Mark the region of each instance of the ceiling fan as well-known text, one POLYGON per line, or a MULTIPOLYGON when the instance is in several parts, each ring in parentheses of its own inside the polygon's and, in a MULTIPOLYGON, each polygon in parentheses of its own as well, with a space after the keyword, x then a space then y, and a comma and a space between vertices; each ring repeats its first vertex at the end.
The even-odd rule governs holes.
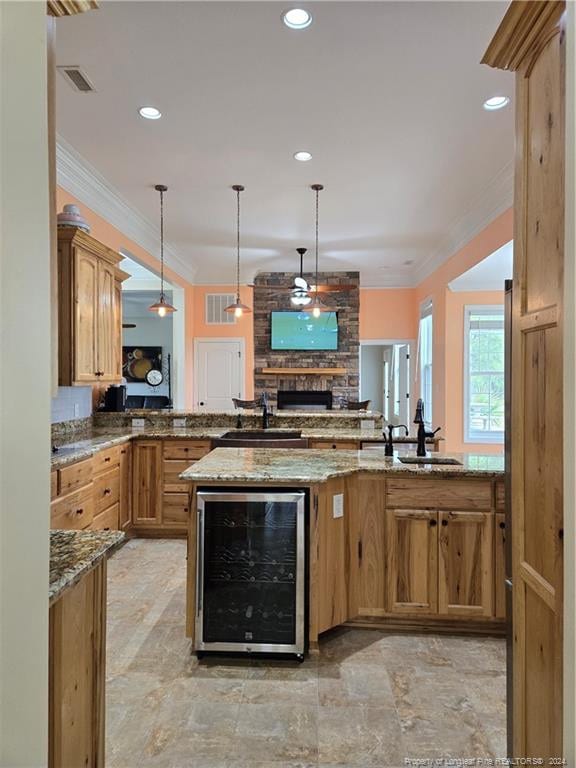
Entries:
MULTIPOLYGON (((316 287, 307 283, 303 275, 303 258, 308 249, 299 246, 296 250, 300 257, 300 270, 299 275, 295 277, 292 285, 256 286, 259 290, 267 290, 277 292, 292 292, 291 301, 295 306, 305 306, 312 302, 312 296, 316 291, 316 287)), ((319 284, 317 288, 317 293, 336 293, 352 291, 360 287, 354 284, 319 284)))

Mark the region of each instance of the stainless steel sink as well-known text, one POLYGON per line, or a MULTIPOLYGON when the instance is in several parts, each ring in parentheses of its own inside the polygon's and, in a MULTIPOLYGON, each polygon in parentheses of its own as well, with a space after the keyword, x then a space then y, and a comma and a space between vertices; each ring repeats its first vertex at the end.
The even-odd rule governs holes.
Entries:
POLYGON ((405 464, 412 464, 421 465, 425 464, 444 465, 457 465, 462 466, 462 462, 450 457, 430 457, 408 456, 399 457, 399 461, 405 464))
POLYGON ((271 431, 273 430, 237 430, 225 433, 221 437, 212 439, 211 444, 211 448, 222 447, 234 447, 239 448, 243 447, 288 448, 308 448, 308 438, 301 438, 301 430, 271 431))

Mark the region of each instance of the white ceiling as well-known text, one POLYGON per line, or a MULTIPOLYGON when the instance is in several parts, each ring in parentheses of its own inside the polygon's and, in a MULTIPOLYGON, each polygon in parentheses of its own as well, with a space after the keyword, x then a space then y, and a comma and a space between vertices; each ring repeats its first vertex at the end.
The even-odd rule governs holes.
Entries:
POLYGON ((504 281, 513 277, 513 241, 510 241, 491 254, 482 261, 449 283, 450 290, 458 292, 463 291, 481 291, 504 290, 504 281))
POLYGON ((58 76, 57 131, 130 206, 157 225, 159 200, 153 184, 166 183, 166 239, 200 283, 232 281, 234 273, 235 182, 247 186, 242 198, 243 281, 261 270, 298 269, 297 246, 313 246, 314 200, 309 184, 321 181, 326 187, 320 198, 321 269, 360 269, 362 285, 409 285, 419 281, 459 243, 509 204, 513 145, 513 104, 499 112, 486 112, 481 105, 488 96, 503 93, 513 98, 513 76, 478 64, 507 6, 506 2, 306 2, 315 19, 305 31, 290 31, 280 22, 285 3, 265 2, 103 2, 100 9, 57 21, 57 64, 81 65, 98 92, 80 95, 58 76), (138 106, 154 104, 164 113, 160 121, 146 121, 137 115, 138 106), (302 148, 314 153, 311 163, 297 163, 291 155, 302 148))

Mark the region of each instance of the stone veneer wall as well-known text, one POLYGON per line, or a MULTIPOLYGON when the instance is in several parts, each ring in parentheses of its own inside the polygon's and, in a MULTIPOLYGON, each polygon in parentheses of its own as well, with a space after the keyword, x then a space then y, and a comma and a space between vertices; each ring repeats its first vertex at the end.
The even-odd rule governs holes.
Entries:
MULTIPOLYGON (((253 298, 254 324, 254 393, 256 398, 267 392, 270 402, 275 404, 277 390, 331 390, 333 394, 333 408, 339 408, 342 399, 358 400, 359 390, 359 272, 319 272, 319 284, 355 284, 355 289, 346 292, 321 294, 323 301, 338 312, 339 339, 337 351, 276 351, 270 349, 270 311, 295 310, 290 301, 290 293, 286 291, 274 291, 269 289, 278 286, 290 286, 297 273, 289 272, 260 273, 255 279, 253 298), (317 375, 263 374, 261 369, 273 367, 299 368, 304 367, 341 367, 346 369, 346 375, 317 375)), ((314 282, 314 276, 306 272, 305 277, 309 284, 314 282)))

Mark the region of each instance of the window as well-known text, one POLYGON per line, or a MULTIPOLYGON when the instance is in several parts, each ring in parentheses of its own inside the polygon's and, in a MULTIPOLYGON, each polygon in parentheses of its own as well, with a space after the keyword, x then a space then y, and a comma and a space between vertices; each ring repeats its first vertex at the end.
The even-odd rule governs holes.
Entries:
POLYGON ((465 310, 464 345, 464 406, 465 442, 504 442, 504 412, 505 406, 504 383, 504 311, 502 306, 466 306, 465 310))
POLYGON ((424 419, 426 424, 430 425, 432 421, 432 368, 433 346, 433 329, 432 302, 430 301, 421 307, 419 330, 419 342, 418 347, 420 382, 420 395, 424 404, 424 419))

